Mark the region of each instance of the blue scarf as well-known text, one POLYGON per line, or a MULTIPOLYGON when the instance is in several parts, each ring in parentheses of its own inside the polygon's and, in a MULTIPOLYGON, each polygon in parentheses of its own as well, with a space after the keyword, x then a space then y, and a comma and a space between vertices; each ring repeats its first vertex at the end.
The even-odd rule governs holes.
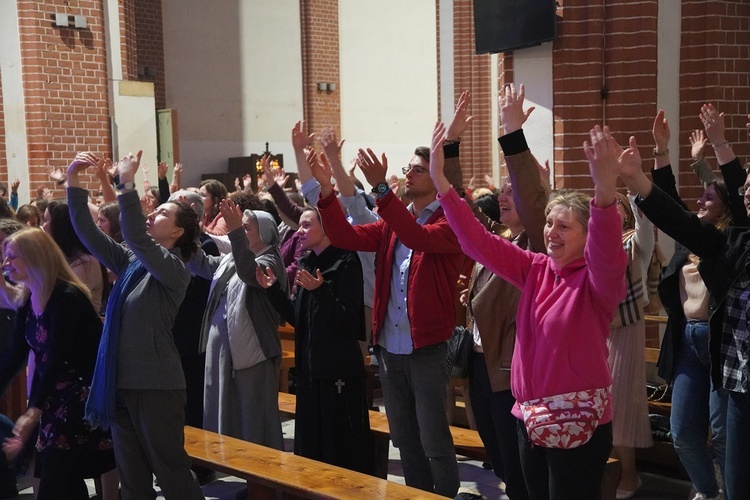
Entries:
POLYGON ((105 430, 109 429, 114 418, 116 383, 117 359, 117 349, 121 326, 121 314, 125 300, 135 286, 143 277, 147 273, 145 268, 137 258, 125 270, 117 279, 111 293, 107 304, 104 327, 98 350, 97 359, 91 386, 85 409, 85 417, 91 424, 93 428, 100 427, 105 430))

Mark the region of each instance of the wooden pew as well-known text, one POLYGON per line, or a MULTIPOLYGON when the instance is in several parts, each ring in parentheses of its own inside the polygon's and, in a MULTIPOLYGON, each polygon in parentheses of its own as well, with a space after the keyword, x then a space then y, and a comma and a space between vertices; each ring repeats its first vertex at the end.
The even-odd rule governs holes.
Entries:
POLYGON ((379 499, 439 499, 443 497, 406 486, 277 450, 188 426, 185 429, 185 449, 195 464, 245 479, 249 482, 249 498, 258 499, 275 498, 278 491, 290 494, 295 498, 316 499, 360 499, 364 500, 379 499))
MULTIPOLYGON (((489 461, 482 442, 476 430, 460 428, 451 426, 450 428, 457 454, 481 461, 489 461)), ((390 441, 390 433, 386 414, 372 410, 369 411, 370 420, 370 427, 376 437, 384 438, 390 441)), ((281 414, 289 418, 294 418, 296 413, 296 399, 295 395, 286 393, 279 393, 279 407, 281 414)))
MULTIPOLYGON (((386 478, 390 435, 386 414, 372 410, 369 412, 371 429, 375 436, 376 444, 376 473, 379 477, 386 478)), ((489 460, 478 432, 474 430, 451 426, 450 430, 453 438, 456 454, 487 463, 489 460)), ((619 481, 619 461, 613 458, 609 458, 602 484, 602 499, 614 499, 616 487, 619 481)), ((279 393, 279 407, 281 414, 289 418, 294 418, 296 411, 296 395, 285 393, 279 393)))

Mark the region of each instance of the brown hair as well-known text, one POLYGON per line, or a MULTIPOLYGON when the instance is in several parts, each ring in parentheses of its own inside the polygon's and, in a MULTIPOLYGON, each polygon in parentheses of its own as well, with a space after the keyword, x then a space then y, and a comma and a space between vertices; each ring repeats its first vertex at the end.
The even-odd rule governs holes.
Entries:
POLYGON ((616 193, 617 201, 623 208, 625 210, 626 216, 622 226, 623 231, 631 230, 635 230, 635 217, 631 206, 629 200, 626 195, 618 192, 616 193))
POLYGON ((718 229, 724 229, 733 223, 729 191, 723 180, 717 179, 707 184, 706 188, 713 186, 719 198, 723 205, 723 210, 722 214, 716 222, 715 225, 718 229))
POLYGON ((181 258, 185 262, 189 261, 198 249, 198 243, 200 232, 199 224, 197 214, 195 210, 184 202, 178 201, 171 201, 167 203, 174 204, 177 208, 175 215, 175 225, 183 229, 183 233, 176 241, 174 247, 179 249, 181 258))
POLYGON ((430 149, 424 146, 420 146, 415 149, 414 154, 416 156, 417 156, 422 159, 429 164, 430 160, 430 149))

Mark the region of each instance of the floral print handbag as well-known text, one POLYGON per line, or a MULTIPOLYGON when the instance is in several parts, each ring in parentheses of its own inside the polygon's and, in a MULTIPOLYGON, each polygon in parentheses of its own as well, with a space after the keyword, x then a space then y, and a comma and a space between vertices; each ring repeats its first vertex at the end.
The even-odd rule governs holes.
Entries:
POLYGON ((530 440, 535 445, 547 448, 571 449, 583 445, 589 441, 597 427, 606 407, 609 403, 610 392, 608 387, 574 392, 535 399, 520 403, 525 426, 530 440))

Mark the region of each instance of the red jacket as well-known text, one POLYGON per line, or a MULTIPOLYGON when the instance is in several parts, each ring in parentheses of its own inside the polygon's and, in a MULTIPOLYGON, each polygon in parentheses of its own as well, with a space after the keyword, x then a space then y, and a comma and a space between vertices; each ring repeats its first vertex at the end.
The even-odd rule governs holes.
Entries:
POLYGON ((390 290, 395 245, 397 238, 412 251, 409 273, 407 294, 408 312, 414 349, 443 342, 449 338, 456 322, 455 305, 459 273, 464 257, 457 239, 440 207, 422 227, 416 219, 392 192, 377 200, 378 210, 381 220, 370 224, 352 226, 347 221, 333 193, 327 197, 319 199, 318 206, 327 235, 334 246, 350 250, 376 252, 376 274, 373 319, 373 344, 377 344, 379 335, 386 313, 390 290))

